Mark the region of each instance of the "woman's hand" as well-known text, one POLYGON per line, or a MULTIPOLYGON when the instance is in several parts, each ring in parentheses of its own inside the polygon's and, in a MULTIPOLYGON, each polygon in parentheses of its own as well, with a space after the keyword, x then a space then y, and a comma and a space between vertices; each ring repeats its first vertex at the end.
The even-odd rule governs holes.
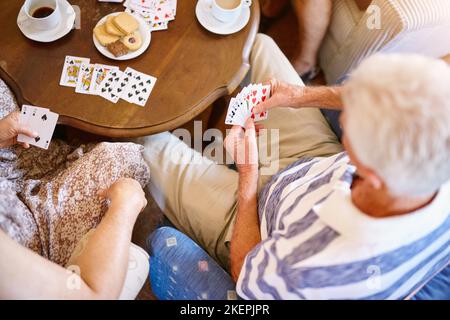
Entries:
POLYGON ((110 207, 114 207, 120 209, 119 211, 125 211, 135 215, 133 218, 137 218, 140 212, 144 209, 147 204, 147 201, 145 197, 145 194, 141 186, 136 180, 128 178, 121 178, 115 182, 107 189, 100 191, 99 195, 104 198, 109 199, 111 203, 110 207))
MULTIPOLYGON (((24 126, 20 125, 19 120, 20 112, 13 112, 4 118, 0 120, 0 148, 10 147, 17 143, 17 138, 18 134, 23 134, 31 138, 35 138, 38 134, 35 132, 30 130, 24 126)), ((19 143, 25 148, 29 148, 29 143, 19 143)))
POLYGON ((266 111, 270 109, 284 107, 295 107, 295 102, 294 100, 304 89, 304 87, 296 86, 291 85, 280 81, 276 79, 272 79, 267 82, 263 85, 271 85, 271 94, 270 98, 259 104, 253 110, 254 114, 258 114, 266 111))

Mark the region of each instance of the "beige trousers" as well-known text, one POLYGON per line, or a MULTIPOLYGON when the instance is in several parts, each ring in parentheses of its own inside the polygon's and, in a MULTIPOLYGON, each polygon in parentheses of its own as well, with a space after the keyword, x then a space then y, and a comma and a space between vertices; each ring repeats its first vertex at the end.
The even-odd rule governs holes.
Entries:
MULTIPOLYGON (((144 156, 151 170, 150 192, 159 206, 174 225, 201 246, 217 261, 228 270, 229 264, 229 248, 236 212, 238 180, 238 173, 224 165, 220 165, 203 157, 170 133, 164 133, 138 139, 138 142, 146 146, 144 156), (184 157, 202 161, 185 162, 176 160, 184 157)), ((279 129, 279 141, 260 142, 259 148, 268 148, 269 162, 265 161, 261 166, 271 166, 275 164, 279 171, 302 157, 329 156, 343 151, 341 145, 318 109, 299 109, 285 108, 270 111, 268 120, 264 121, 265 129, 279 129)), ((261 83, 272 77, 296 85, 303 85, 302 81, 287 59, 272 39, 266 35, 258 34, 251 55, 251 83, 261 83)), ((270 175, 260 176, 260 185, 264 185, 270 179, 270 175)))

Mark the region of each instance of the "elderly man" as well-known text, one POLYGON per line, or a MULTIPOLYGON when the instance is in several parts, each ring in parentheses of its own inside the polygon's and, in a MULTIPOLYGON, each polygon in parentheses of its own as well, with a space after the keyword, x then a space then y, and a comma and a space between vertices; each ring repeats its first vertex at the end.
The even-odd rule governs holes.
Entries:
POLYGON ((450 69, 442 62, 416 56, 376 56, 363 63, 343 88, 304 87, 298 75, 271 39, 263 35, 258 35, 251 57, 251 82, 260 82, 272 77, 272 97, 257 107, 258 111, 270 109, 270 117, 263 125, 269 129, 279 129, 279 141, 261 142, 259 147, 273 149, 279 144, 279 157, 258 165, 257 131, 252 121, 247 121, 245 128, 233 127, 225 142, 228 152, 237 160, 238 172, 206 160, 191 164, 174 160, 188 156, 194 159, 202 156, 168 133, 145 138, 146 158, 152 170, 151 191, 158 203, 175 226, 195 240, 229 271, 237 283, 238 295, 250 299, 403 299, 448 264, 450 251, 450 128, 450 69), (318 107, 343 109, 344 147, 340 144, 319 111, 318 107), (281 170, 273 177, 260 176, 261 166, 268 166, 275 162, 281 170))

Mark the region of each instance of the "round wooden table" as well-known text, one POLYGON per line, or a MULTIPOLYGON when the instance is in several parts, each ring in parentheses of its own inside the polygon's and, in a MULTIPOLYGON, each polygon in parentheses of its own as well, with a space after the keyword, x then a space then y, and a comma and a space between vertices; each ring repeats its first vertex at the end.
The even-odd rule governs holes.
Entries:
POLYGON ((97 21, 109 13, 124 10, 123 4, 103 3, 92 0, 70 0, 71 5, 78 5, 81 10, 81 29, 72 31, 64 37, 52 43, 40 43, 29 40, 21 34, 16 22, 17 16, 23 1, 15 0, 1 0, 0 5, 0 77, 8 83, 17 97, 19 104, 25 103, 48 108, 61 115, 58 123, 74 127, 94 134, 111 137, 136 137, 174 129, 188 122, 201 113, 217 99, 234 91, 245 76, 249 69, 249 55, 259 26, 260 12, 258 0, 253 0, 250 21, 245 28, 236 34, 224 36, 216 35, 204 29, 197 20, 195 14, 196 0, 182 0, 178 2, 176 19, 169 23, 169 30, 153 32, 150 46, 145 53, 136 59, 125 61, 111 60, 101 55, 96 49, 92 40, 92 31, 97 21), (60 86, 59 81, 66 55, 91 58, 91 63, 117 65, 122 71, 128 66, 158 78, 156 84, 145 107, 137 106, 122 100, 114 104, 100 97, 75 93, 74 88, 60 86))

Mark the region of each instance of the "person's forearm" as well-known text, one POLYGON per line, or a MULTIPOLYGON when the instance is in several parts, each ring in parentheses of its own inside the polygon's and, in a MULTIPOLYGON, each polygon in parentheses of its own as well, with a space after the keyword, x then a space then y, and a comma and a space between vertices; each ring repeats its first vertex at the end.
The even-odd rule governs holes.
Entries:
POLYGON ((311 107, 329 109, 338 110, 342 110, 342 106, 343 106, 341 97, 342 95, 342 87, 334 87, 320 86, 318 87, 296 87, 293 96, 293 102, 296 107, 311 107))
MULTIPOLYGON (((81 273, 79 278, 75 278, 68 270, 40 256, 16 243, 0 230, 0 251, 5 259, 0 259, 0 299, 117 299, 122 289, 127 269, 129 248, 134 221, 127 216, 125 210, 118 208, 110 208, 108 212, 89 239, 86 246, 80 256, 72 260, 72 265, 76 265, 81 273)), ((70 268, 73 272, 78 270, 70 268)))
POLYGON ((137 215, 126 213, 129 209, 112 205, 94 232, 90 237, 81 255, 72 262, 80 268, 81 276, 84 281, 91 289, 102 297, 117 298, 121 291, 126 274, 129 255, 129 250, 135 219, 130 217, 137 215))
POLYGON ((244 173, 240 173, 239 178, 238 205, 236 222, 234 228, 231 242, 230 255, 230 261, 231 275, 234 281, 236 282, 238 278, 246 256, 261 240, 257 210, 257 194, 258 172, 244 173))

